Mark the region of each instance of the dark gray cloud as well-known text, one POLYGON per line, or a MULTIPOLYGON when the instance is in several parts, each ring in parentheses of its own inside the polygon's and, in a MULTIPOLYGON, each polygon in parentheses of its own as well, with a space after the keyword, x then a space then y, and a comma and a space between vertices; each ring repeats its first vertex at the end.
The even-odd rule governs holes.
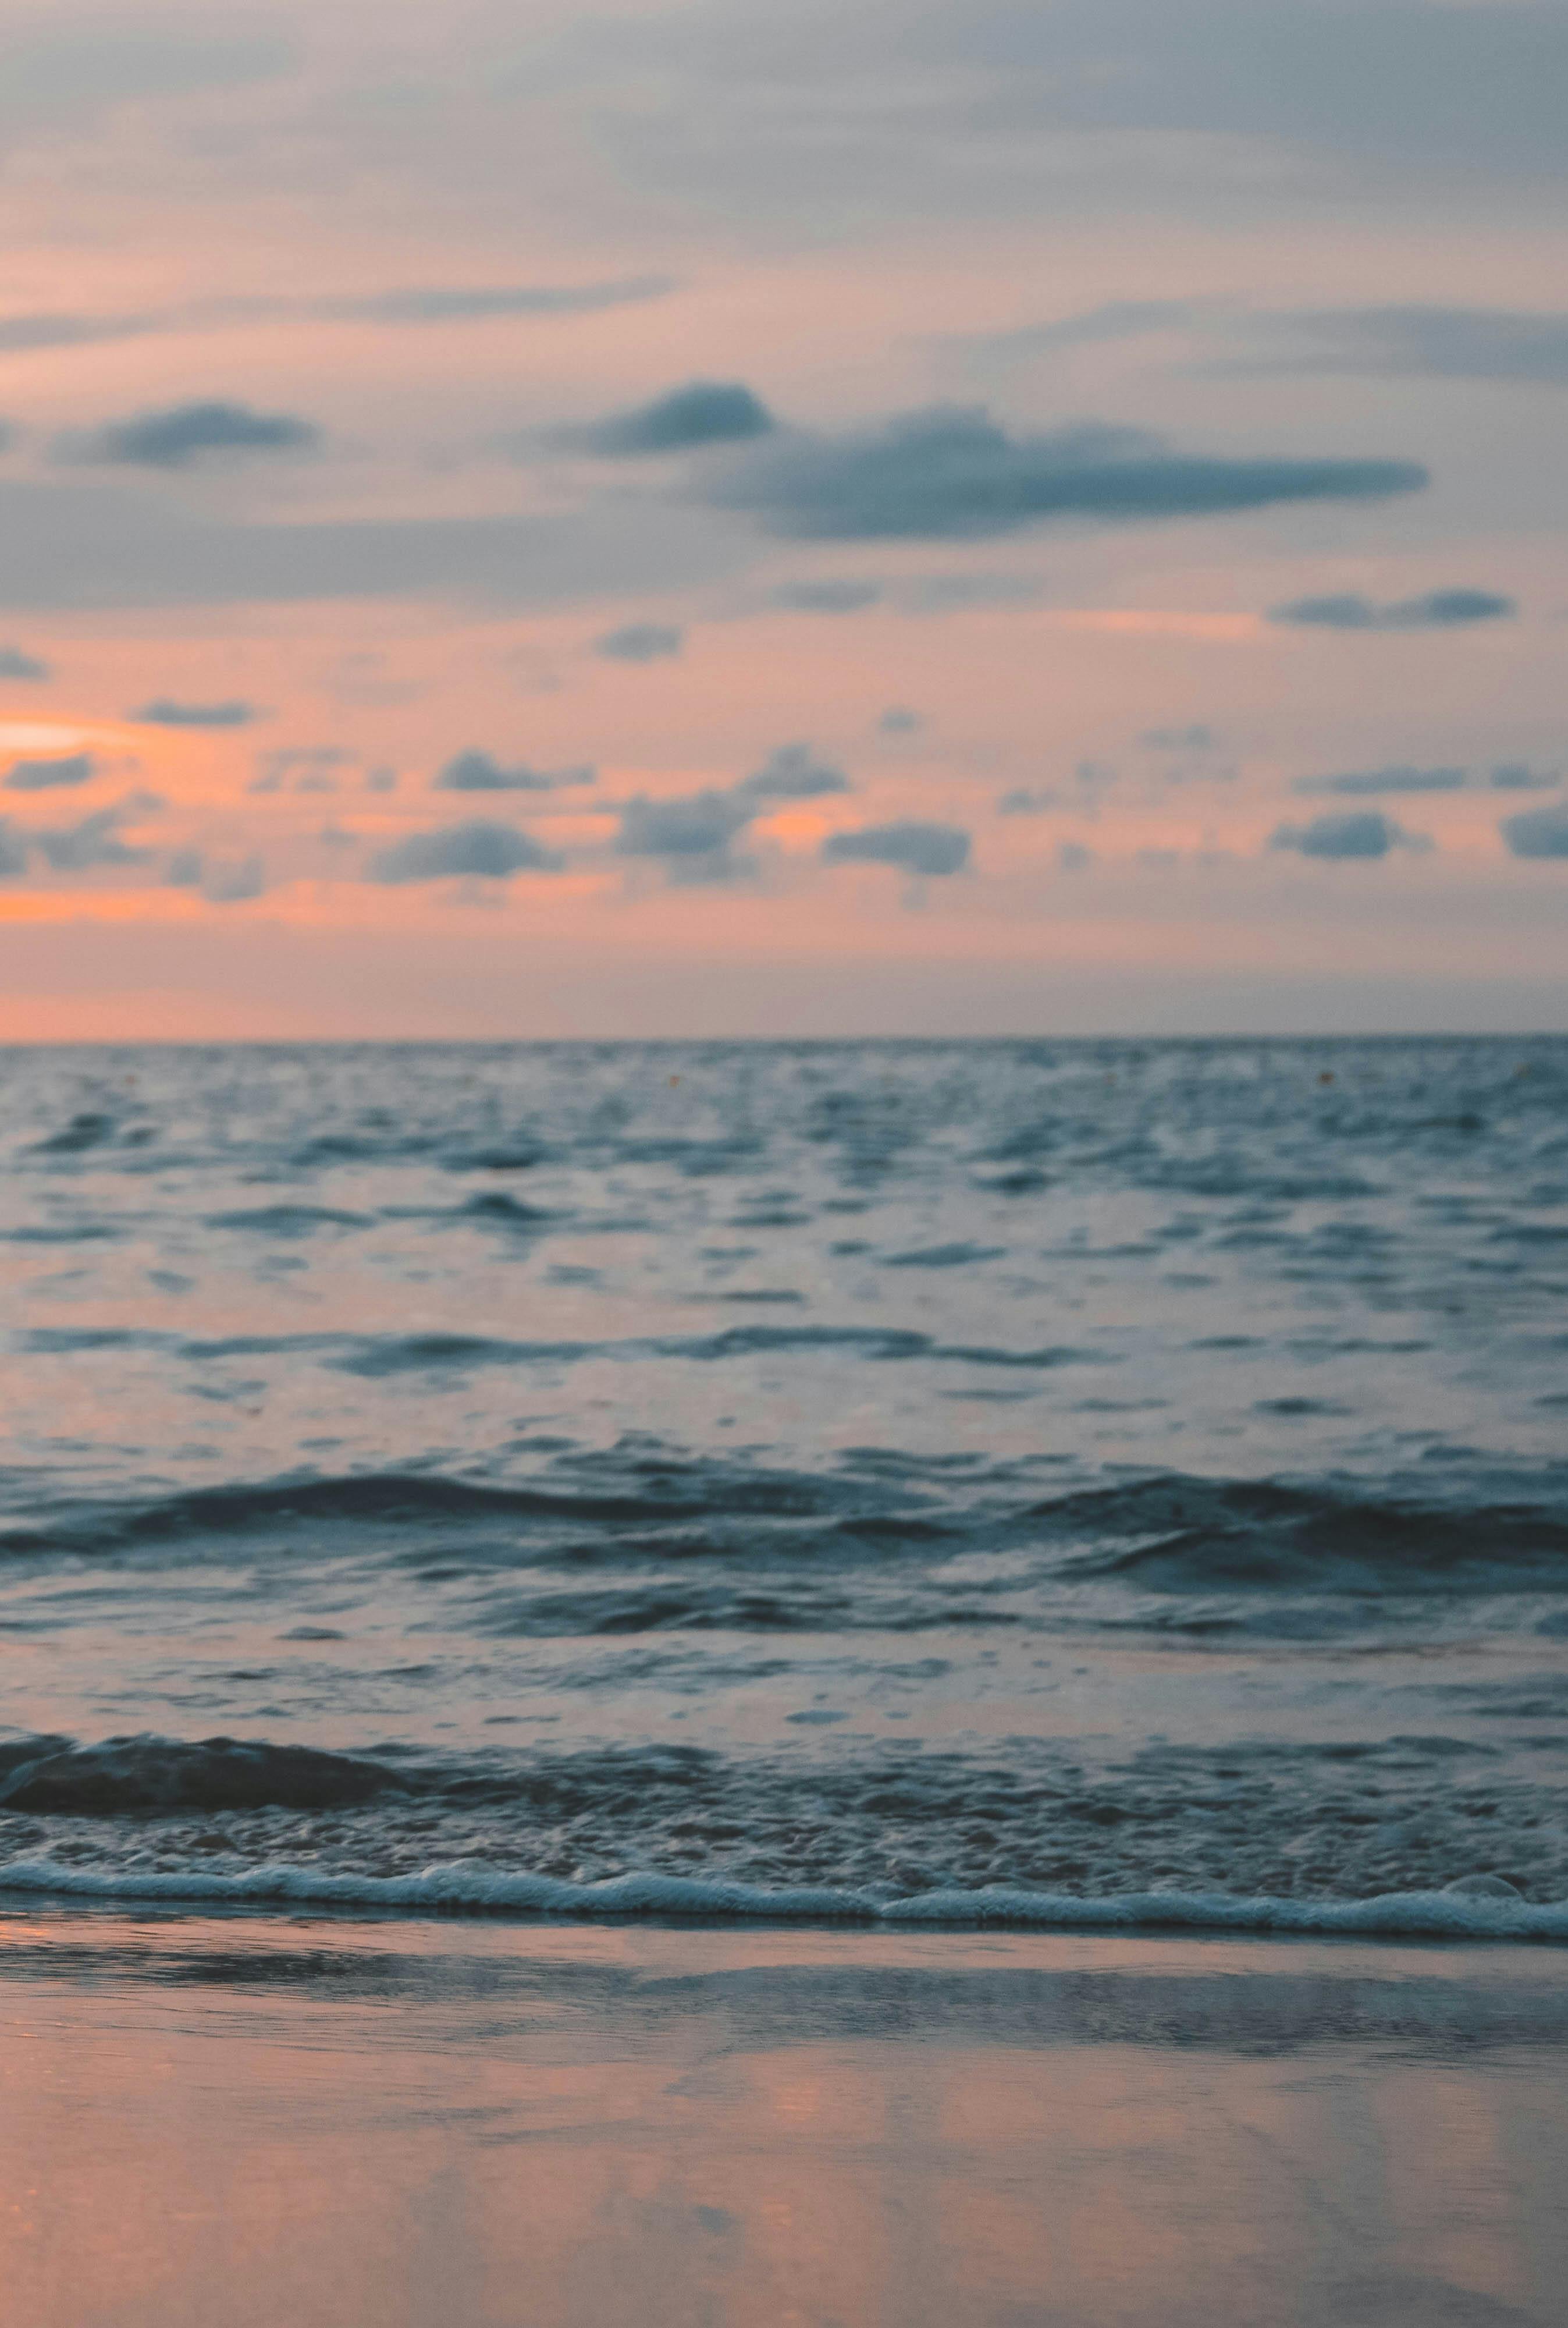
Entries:
POLYGON ((1057 792, 1045 788, 1016 787, 999 796, 995 804, 997 814, 1006 816, 1025 816, 1045 812, 1059 804, 1057 792))
POLYGON ((757 438, 772 431, 776 423, 751 390, 741 383, 694 381, 638 408, 611 417, 574 434, 574 441, 601 457, 614 458, 647 456, 757 438))
POLYGON ((261 715, 256 706, 239 699, 201 703, 186 702, 159 697, 127 716, 136 722, 179 728, 218 729, 239 728, 252 723, 261 715))
POLYGON ((968 862, 971 845, 969 833, 950 824, 909 821, 897 821, 831 835, 822 845, 823 860, 831 864, 866 862, 893 867, 916 876, 945 877, 959 872, 968 862))
POLYGON ((78 786, 92 781, 98 766, 91 754, 81 753, 64 756, 42 759, 24 758, 14 761, 5 779, 5 789, 21 792, 33 792, 78 786))
POLYGON ((1491 770, 1489 781, 1493 789, 1513 791, 1540 791, 1555 789, 1563 780, 1559 773, 1533 770, 1525 764, 1512 763, 1498 765, 1491 770))
POLYGON ((800 800, 846 793, 853 789, 843 770, 815 759, 807 745, 794 743, 777 747, 761 767, 747 777, 737 788, 737 797, 756 802, 800 800))
POLYGON ((471 793, 547 793, 563 786, 579 785, 594 782, 595 771, 583 765, 551 773, 537 770, 524 764, 506 767, 482 750, 464 750, 447 763, 432 781, 434 789, 471 793))
POLYGON ((981 408, 938 408, 897 418, 880 427, 833 439, 797 436, 761 449, 711 484, 715 503, 752 512, 778 535, 819 539, 985 538, 1059 516, 1134 521, 1230 513, 1290 502, 1381 499, 1418 489, 1428 474, 1415 464, 1388 460, 1219 458, 1180 455, 1143 432, 1088 425, 1034 436, 1012 437, 981 408))
POLYGON ((497 822, 477 821, 413 834, 378 851, 370 859, 367 878, 381 884, 394 885, 464 878, 503 880, 522 870, 558 871, 565 860, 515 827, 497 822))
POLYGON ((201 883, 201 894, 209 902, 220 905, 246 902, 264 895, 266 886, 265 862, 259 855, 254 853, 244 858, 212 861, 205 867, 201 883))
POLYGON ((1147 749, 1162 752, 1209 751, 1218 747, 1220 739, 1216 731, 1205 724, 1194 724, 1184 727, 1154 728, 1144 732, 1138 740, 1147 749))
POLYGON ((73 827, 40 830, 28 836, 53 870, 79 871, 144 862, 152 852, 124 841, 119 829, 126 812, 122 804, 94 812, 73 827))
POLYGON ((693 794, 657 802, 639 795, 623 804, 615 847, 622 856, 681 860, 720 859, 759 812, 756 803, 733 793, 710 789, 693 794))
POLYGON ((1462 789, 1468 778, 1462 768, 1445 766, 1428 768, 1395 765, 1377 770, 1298 779, 1292 788, 1301 793, 1328 793, 1351 797, 1373 797, 1384 794, 1446 793, 1462 789))
POLYGON ((884 595, 882 583, 867 579, 825 577, 782 584, 772 592, 770 603, 783 610, 817 615, 840 615, 861 611, 880 602, 884 595))
POLYGON ((1508 850, 1517 858, 1530 859, 1568 859, 1568 803, 1555 803, 1524 812, 1504 820, 1498 830, 1508 850))
POLYGON ((66 440, 60 448, 66 457, 88 462, 175 471, 204 462, 257 454, 303 452, 319 442, 319 432, 313 424, 291 415, 261 413, 239 404, 213 400, 189 403, 107 424, 84 437, 66 440))
POLYGON ((1350 812, 1321 815, 1305 827, 1282 826, 1275 831, 1269 842, 1272 849, 1294 850, 1310 858, 1337 860, 1381 860, 1396 846, 1410 845, 1414 837, 1405 833, 1395 822, 1377 812, 1350 812))
POLYGON ((0 879, 14 879, 25 876, 29 857, 26 837, 9 818, 0 817, 0 879))
POLYGON ((1095 852, 1083 843, 1069 840, 1061 842, 1057 850, 1058 869, 1066 873, 1074 873, 1088 869, 1096 861, 1095 852))
POLYGON ((884 709, 878 721, 879 733, 890 736, 911 735, 919 731, 925 724, 922 715, 909 706, 892 705, 884 709))
POLYGON ((42 660, 14 645, 0 645, 0 680, 39 681, 46 680, 51 676, 51 666, 42 660))
POLYGON ((1302 598, 1271 609, 1269 618, 1272 623, 1354 631, 1403 631, 1457 628, 1515 616, 1517 602, 1503 595, 1479 589, 1450 588, 1400 601, 1379 604, 1359 595, 1349 594, 1302 598))
POLYGON ((622 625, 600 636, 594 643, 596 653, 606 658, 635 663, 643 663, 680 655, 685 634, 681 627, 650 623, 634 623, 622 625))

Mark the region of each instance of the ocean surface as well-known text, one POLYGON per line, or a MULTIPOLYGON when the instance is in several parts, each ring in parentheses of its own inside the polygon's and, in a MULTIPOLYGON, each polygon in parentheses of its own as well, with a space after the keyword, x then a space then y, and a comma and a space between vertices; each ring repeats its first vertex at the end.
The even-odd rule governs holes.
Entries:
POLYGON ((1568 1041, 1525 1040, 14 1049, 0 1053, 0 1882, 5 1894, 1070 1925, 1115 1922, 1568 1936, 1568 1041))

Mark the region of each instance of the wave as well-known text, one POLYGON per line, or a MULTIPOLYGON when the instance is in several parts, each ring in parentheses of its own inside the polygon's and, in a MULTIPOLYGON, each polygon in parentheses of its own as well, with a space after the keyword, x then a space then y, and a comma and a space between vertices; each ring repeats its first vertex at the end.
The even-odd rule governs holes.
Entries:
POLYGON ((393 1877, 336 1873, 318 1867, 272 1862, 236 1872, 207 1867, 171 1870, 93 1868, 43 1857, 0 1865, 0 1894, 277 1906, 331 1906, 447 1914, 546 1915, 580 1920, 677 1919, 936 1926, 969 1929, 1006 1926, 1059 1931, 1135 1929, 1423 1938, 1568 1941, 1568 1901, 1529 1902, 1499 1879, 1464 1879, 1442 1890, 1393 1892, 1360 1899, 1301 1899, 1159 1890, 1095 1897, 998 1886, 935 1891, 889 1899, 851 1888, 762 1885, 637 1872, 587 1884, 463 1860, 393 1877))
POLYGON ((40 1816, 102 1816, 154 1812, 281 1809, 304 1811, 348 1808, 406 1785, 398 1774, 369 1760, 307 1748, 219 1737, 189 1744, 142 1734, 81 1747, 61 1738, 11 1741, 4 1752, 5 1776, 0 1780, 0 1810, 40 1816))
POLYGON ((1084 1491, 1033 1507, 1030 1516, 1046 1533, 1074 1541, 1092 1540, 1091 1549, 1069 1554, 1060 1572, 1070 1582, 1116 1582, 1162 1593, 1290 1591, 1359 1597, 1384 1592, 1568 1591, 1568 1515, 1544 1503, 1476 1501, 1461 1505, 1358 1491, 1348 1486, 1320 1489, 1272 1481, 1209 1481, 1166 1474, 1114 1488, 1084 1491))

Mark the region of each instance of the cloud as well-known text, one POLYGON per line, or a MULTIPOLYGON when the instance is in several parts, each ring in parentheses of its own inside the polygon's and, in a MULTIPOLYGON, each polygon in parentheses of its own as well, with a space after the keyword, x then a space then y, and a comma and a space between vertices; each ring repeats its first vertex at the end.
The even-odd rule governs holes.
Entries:
POLYGON ((42 311, 0 316, 0 352, 27 352, 249 326, 345 322, 406 327, 532 315, 567 315, 599 312, 617 305, 666 296, 676 287, 671 277, 645 277, 577 286, 420 286, 391 289, 369 295, 299 298, 253 296, 190 302, 164 308, 103 314, 42 311))
POLYGON ((1042 788, 1017 787, 999 796, 995 804, 997 814, 1006 816, 1033 815, 1044 812, 1059 804, 1059 795, 1053 791, 1042 788))
POLYGON ((1559 773, 1535 772, 1524 764, 1505 764, 1493 768, 1489 778, 1489 784, 1493 789, 1520 791, 1554 790, 1563 781, 1559 773))
POLYGON ((475 793, 527 792, 546 793, 560 787, 592 784, 595 779, 595 770, 582 765, 552 773, 536 770, 524 764, 505 767, 481 750, 465 750, 448 761, 433 780, 433 789, 475 793))
POLYGON ((1274 319, 1288 329, 1303 330, 1319 346, 1294 362, 1285 360, 1249 369, 1357 372, 1385 376, 1568 385, 1568 314, 1423 305, 1293 314, 1274 319))
POLYGON ((1137 739, 1145 749, 1164 752, 1203 751, 1218 749, 1220 740, 1216 731, 1204 724, 1194 724, 1182 728, 1162 728, 1147 730, 1137 739))
POLYGON ((294 775, 296 791, 323 792, 335 790, 336 779, 331 772, 352 763, 355 756, 344 747, 329 746, 277 747, 266 753, 257 763, 258 773, 247 789, 252 794, 273 794, 282 790, 285 777, 294 775))
POLYGON ((1447 793, 1461 789, 1467 782, 1465 770, 1455 767, 1420 768, 1395 765, 1380 770, 1298 779, 1292 788, 1299 793, 1330 793, 1352 797, 1374 797, 1381 794, 1447 793))
POLYGON ((795 801, 847 793, 852 789, 846 775, 838 768, 815 760, 807 746, 796 742, 778 747, 761 767, 743 780, 737 789, 737 797, 757 801, 795 801))
POLYGON ((695 381, 638 408, 612 416, 574 434, 573 441, 602 457, 619 458, 651 455, 756 438, 772 431, 776 424, 765 407, 744 384, 695 381))
POLYGON ((1013 438, 982 408, 944 407, 916 412, 835 439, 798 435, 753 455, 708 488, 714 503, 751 512, 775 534, 813 539, 985 538, 1059 516, 1138 521, 1227 513, 1286 502, 1387 498, 1424 485, 1428 473, 1415 464, 1388 460, 1222 458, 1177 454, 1143 432, 1091 425, 1013 438))
POLYGON ((934 615, 994 605, 1027 605, 1038 601, 1044 593, 1041 580, 1030 575, 957 572, 931 574, 913 579, 900 595, 903 610, 918 615, 934 615))
POLYGON ((210 401, 189 403, 107 425, 84 438, 69 441, 64 448, 68 457, 91 462, 176 470, 210 459, 258 453, 291 453, 306 449, 319 442, 319 432, 313 424, 292 416, 262 414, 238 404, 210 401))
POLYGON ((1451 588, 1429 593, 1414 598, 1379 605, 1362 596, 1349 594, 1303 598, 1272 609, 1268 620, 1276 624, 1357 631, 1403 631, 1456 628, 1515 616, 1517 604, 1510 597, 1479 589, 1451 588))
POLYGON ((881 601, 884 590, 880 581, 826 577, 801 580, 779 586, 771 594, 771 604, 784 610, 818 615, 837 615, 858 612, 881 601))
POLYGON ((0 680, 33 681, 47 680, 51 675, 51 665, 14 645, 0 645, 0 680))
POLYGON ((61 871, 81 871, 104 867, 117 867, 145 861, 151 851, 127 843, 120 837, 119 827, 126 812, 123 804, 96 811, 73 827, 38 831, 29 836, 52 868, 61 871))
POLYGON ((595 652, 606 658, 635 663, 644 663, 681 654, 685 633, 680 627, 649 623, 634 623, 621 626, 600 636, 594 643, 595 652))
POLYGON ((265 861, 257 853, 242 858, 209 860, 200 850, 189 849, 175 852, 169 859, 164 878, 168 886, 197 888, 208 902, 220 905, 248 901, 264 894, 266 887, 265 861))
POLYGON ((1389 819, 1376 811, 1324 814, 1305 827, 1282 826, 1275 831, 1268 845, 1274 850, 1293 850, 1314 859, 1339 860, 1381 860, 1396 846, 1422 845, 1389 819))
POLYGON ((1555 803, 1521 812, 1504 820, 1498 830, 1509 851, 1517 858, 1530 859, 1568 859, 1568 803, 1555 803))
POLYGON ((910 735, 919 732, 925 724, 922 715, 909 706, 894 705, 884 709, 877 722, 879 732, 885 735, 910 735))
POLYGON ((1059 870, 1066 873, 1074 873, 1089 868, 1096 861, 1095 852, 1085 845, 1069 840, 1060 842, 1057 851, 1057 864, 1059 870))
POLYGON ((90 754, 81 753, 60 757, 42 759, 23 758, 14 763, 4 781, 6 790, 27 792, 74 787, 89 783, 97 773, 97 764, 90 754))
POLYGON ((959 872, 970 859, 970 835, 960 828, 942 823, 903 821, 831 835, 823 844, 821 855, 826 863, 866 862, 891 866, 918 876, 945 877, 959 872))
POLYGON ((179 728, 218 729, 237 728, 249 724, 261 716, 256 707, 240 699, 192 704, 161 697, 153 700, 127 716, 136 722, 179 728))
POLYGON ((0 879, 21 878, 26 872, 29 858, 26 837, 9 818, 0 817, 0 879))
POLYGON ((388 885, 463 878, 504 880, 521 870, 558 871, 565 860, 516 828, 503 823, 478 821, 407 836, 373 855, 368 871, 369 879, 388 885))
POLYGON ((623 804, 615 847, 621 856, 690 860, 723 858, 733 840, 752 821, 758 812, 755 803, 733 793, 711 790, 658 802, 639 796, 623 804))

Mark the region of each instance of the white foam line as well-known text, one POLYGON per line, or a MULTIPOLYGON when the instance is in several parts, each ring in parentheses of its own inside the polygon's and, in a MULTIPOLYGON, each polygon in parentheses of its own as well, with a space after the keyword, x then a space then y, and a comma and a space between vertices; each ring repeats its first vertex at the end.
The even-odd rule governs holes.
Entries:
POLYGON ((38 1858, 0 1868, 0 1892, 113 1900, 358 1906, 469 1914, 553 1914, 589 1920, 667 1916, 960 1926, 1013 1925, 1061 1930, 1132 1927, 1309 1934, 1568 1940, 1568 1900, 1545 1903, 1445 1891, 1395 1892, 1352 1901, 1155 1891, 1095 1898, 1001 1887, 938 1891, 889 1901, 850 1889, 761 1886, 638 1873, 584 1885, 466 1860, 389 1878, 341 1873, 283 1863, 264 1863, 241 1872, 87 1869, 38 1858))

